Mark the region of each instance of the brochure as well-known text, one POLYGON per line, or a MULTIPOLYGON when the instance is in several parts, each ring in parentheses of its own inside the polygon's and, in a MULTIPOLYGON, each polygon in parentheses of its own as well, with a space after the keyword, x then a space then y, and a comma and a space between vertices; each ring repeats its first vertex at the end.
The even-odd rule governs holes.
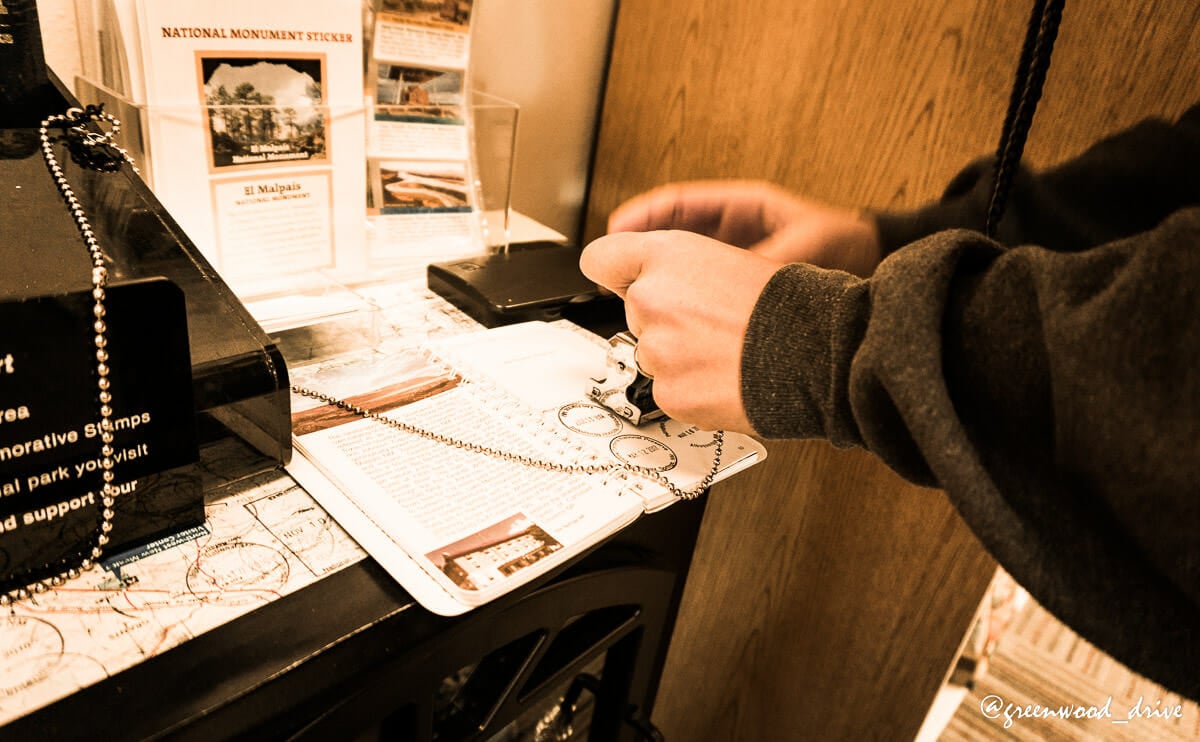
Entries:
POLYGON ((473 164, 471 134, 474 124, 467 80, 473 0, 383 0, 369 20, 370 37, 366 79, 368 95, 367 175, 370 221, 368 261, 373 267, 393 271, 422 270, 427 263, 481 253, 486 249, 481 217, 481 182, 473 164))
MULTIPOLYGON (((660 475, 684 491, 699 484, 714 466, 716 434, 668 419, 638 427, 586 398, 589 377, 604 371, 606 346, 600 338, 565 322, 531 322, 458 335, 428 343, 422 350, 375 352, 293 372, 294 383, 342 399, 389 422, 294 394, 293 430, 296 455, 287 469, 355 539, 427 609, 443 615, 456 615, 501 596, 590 548, 644 514, 672 505, 680 499, 655 478, 660 475), (400 428, 407 425, 438 436, 438 440, 400 428), (527 458, 516 462, 503 453, 527 458)), ((766 449, 747 436, 725 432, 715 482, 763 460, 766 449)))
POLYGON ((349 0, 333 0, 309 6, 297 16, 294 3, 271 0, 249 3, 220 0, 198 3, 137 0, 145 83, 151 183, 158 197, 240 296, 257 296, 291 285, 297 275, 323 270, 333 275, 361 275, 365 259, 365 158, 362 89, 362 36, 360 3, 349 0))

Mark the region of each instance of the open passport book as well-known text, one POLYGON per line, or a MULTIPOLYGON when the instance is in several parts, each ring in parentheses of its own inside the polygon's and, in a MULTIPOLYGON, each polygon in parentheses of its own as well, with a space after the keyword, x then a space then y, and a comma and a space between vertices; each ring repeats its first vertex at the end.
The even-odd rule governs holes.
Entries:
MULTIPOLYGON (((296 453, 288 470, 326 509, 422 606, 441 615, 456 615, 487 602, 544 573, 594 545, 646 513, 666 507, 679 499, 661 484, 625 471, 601 475, 548 471, 438 442, 293 394, 293 431, 296 453)), ((293 369, 294 382, 433 432, 541 460, 568 463, 623 463, 659 471, 684 491, 702 481, 713 467, 714 433, 666 419, 637 427, 586 398, 589 378, 604 374, 607 345, 603 339, 566 322, 530 322, 432 340, 422 349, 379 350, 320 366, 293 369)), ((715 482, 763 460, 766 450, 749 436, 727 433, 715 482)))

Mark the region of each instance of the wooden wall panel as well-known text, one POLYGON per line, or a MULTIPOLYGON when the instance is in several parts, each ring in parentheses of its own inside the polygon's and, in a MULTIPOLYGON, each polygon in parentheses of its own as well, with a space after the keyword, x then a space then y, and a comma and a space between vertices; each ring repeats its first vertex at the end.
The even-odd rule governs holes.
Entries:
MULTIPOLYGON (((994 149, 1030 2, 984 0, 622 0, 620 7, 584 232, 591 238, 603 232, 605 217, 621 200, 662 182, 703 177, 767 178, 833 203, 880 208, 907 208, 934 198, 965 161, 994 149)), ((774 442, 768 462, 713 490, 653 717, 671 740, 906 739, 915 733, 948 667, 994 566, 939 492, 909 486, 864 452, 836 450, 822 442, 774 442)), ((1036 166, 1053 163, 1149 113, 1176 114, 1200 98, 1200 8, 1196 3, 1096 1, 1069 4, 1027 156, 1036 166)))

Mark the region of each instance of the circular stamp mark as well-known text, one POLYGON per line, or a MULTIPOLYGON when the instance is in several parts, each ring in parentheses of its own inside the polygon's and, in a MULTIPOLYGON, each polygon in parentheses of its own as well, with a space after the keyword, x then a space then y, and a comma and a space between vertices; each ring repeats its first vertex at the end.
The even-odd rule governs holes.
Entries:
POLYGON ((665 472, 674 468, 678 463, 678 457, 672 449, 661 442, 643 435, 628 434, 614 437, 610 443, 610 450, 615 457, 626 464, 658 472, 665 472))
POLYGON ((584 402, 575 402, 560 407, 558 411, 558 420, 571 431, 581 434, 596 437, 604 437, 619 432, 622 428, 622 419, 611 411, 598 405, 584 402))
POLYGON ((65 646, 62 634, 56 626, 45 620, 31 616, 10 615, 0 618, 0 697, 13 697, 31 687, 39 684, 55 673, 63 658, 65 646))
POLYGON ((111 674, 99 659, 88 655, 68 652, 63 655, 62 661, 54 670, 55 686, 81 689, 105 679, 111 674))
POLYGON ((187 572, 186 581, 189 591, 200 600, 228 604, 259 602, 279 591, 288 581, 290 570, 286 557, 276 549, 261 544, 230 541, 204 547, 187 572))

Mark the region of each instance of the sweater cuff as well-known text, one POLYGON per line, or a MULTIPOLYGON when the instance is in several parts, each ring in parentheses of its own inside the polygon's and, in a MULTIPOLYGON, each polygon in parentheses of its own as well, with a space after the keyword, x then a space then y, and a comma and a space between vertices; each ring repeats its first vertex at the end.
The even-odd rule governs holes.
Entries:
POLYGON ((837 446, 861 445, 861 438, 849 404, 848 383, 851 360, 864 335, 869 311, 868 283, 846 272, 826 270, 803 264, 791 264, 776 272, 761 294, 751 315, 742 354, 741 381, 743 404, 754 430, 764 438, 827 438, 837 446))

